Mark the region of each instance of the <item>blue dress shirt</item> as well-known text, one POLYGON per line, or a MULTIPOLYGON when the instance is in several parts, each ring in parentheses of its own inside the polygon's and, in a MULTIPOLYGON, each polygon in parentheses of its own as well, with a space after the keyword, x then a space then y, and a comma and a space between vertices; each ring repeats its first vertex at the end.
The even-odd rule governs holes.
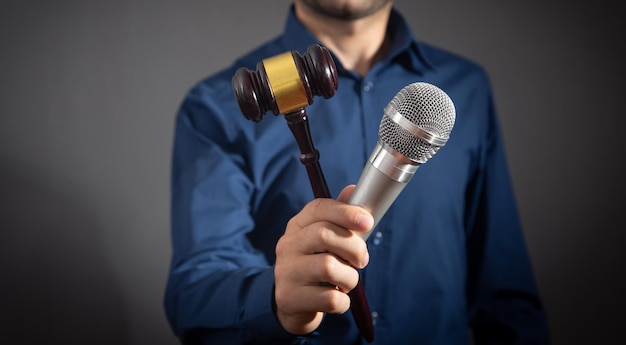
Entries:
MULTIPOLYGON (((364 78, 343 68, 338 60, 339 88, 331 99, 316 98, 307 109, 314 143, 321 155, 320 162, 331 192, 335 197, 347 184, 355 184, 376 141, 383 108, 402 87, 419 80, 442 88, 455 103, 457 118, 449 142, 429 161, 420 168, 367 241, 371 263, 360 273, 375 321, 376 344, 468 344, 472 330, 477 344, 547 344, 545 317, 533 278, 506 165, 505 155, 487 76, 480 67, 460 57, 416 41, 404 19, 394 10, 388 28, 392 43, 391 53, 375 65, 364 78)), ((172 229, 173 255, 165 302, 169 322, 183 343, 237 344, 255 343, 358 344, 362 342, 350 312, 340 315, 327 315, 319 328, 311 335, 296 337, 283 330, 273 313, 273 269, 275 244, 284 231, 287 221, 314 197, 296 145, 283 117, 270 114, 257 124, 243 118, 234 98, 230 80, 239 66, 253 69, 260 60, 292 49, 304 53, 310 44, 319 42, 299 22, 291 10, 284 34, 235 62, 233 66, 199 83, 186 96, 176 119, 172 174, 172 229)))

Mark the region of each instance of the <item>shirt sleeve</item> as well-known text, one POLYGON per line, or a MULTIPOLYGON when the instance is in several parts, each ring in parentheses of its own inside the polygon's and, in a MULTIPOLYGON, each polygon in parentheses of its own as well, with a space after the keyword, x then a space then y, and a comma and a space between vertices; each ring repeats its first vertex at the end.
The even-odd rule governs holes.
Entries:
POLYGON ((488 118, 477 171, 468 194, 469 230, 467 246, 468 260, 468 272, 467 293, 470 321, 476 344, 548 344, 549 340, 546 319, 535 283, 518 215, 506 161, 503 143, 491 95, 488 95, 488 118))
POLYGON ((254 187, 246 167, 246 157, 236 149, 236 142, 228 123, 220 120, 221 107, 217 105, 218 101, 200 86, 191 92, 182 104, 176 120, 174 145, 172 161, 171 211, 172 260, 165 297, 165 309, 170 324, 183 343, 215 343, 226 344, 245 343, 253 339, 265 339, 273 343, 290 343, 295 337, 287 333, 280 325, 273 313, 273 291, 274 281, 273 268, 262 253, 252 246, 246 235, 255 228, 250 209, 250 201, 254 192, 254 187))

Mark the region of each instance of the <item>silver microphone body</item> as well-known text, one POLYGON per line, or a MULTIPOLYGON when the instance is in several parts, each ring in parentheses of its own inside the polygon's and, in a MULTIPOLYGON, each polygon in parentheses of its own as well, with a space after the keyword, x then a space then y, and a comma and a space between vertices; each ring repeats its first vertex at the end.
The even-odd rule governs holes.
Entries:
POLYGON ((385 108, 379 129, 378 141, 367 162, 348 203, 362 207, 372 214, 374 221, 372 229, 366 233, 358 233, 365 241, 393 203, 414 175, 418 167, 429 159, 447 142, 455 120, 455 111, 453 103, 446 93, 435 86, 422 82, 411 84, 403 88, 385 108))
MULTIPOLYGON (((355 189, 348 202, 349 204, 361 206, 373 215, 374 221, 373 230, 395 200, 410 180, 418 166, 418 165, 398 153, 378 142, 375 147, 366 164, 355 189)), ((366 241, 372 231, 365 233, 358 233, 366 241)))

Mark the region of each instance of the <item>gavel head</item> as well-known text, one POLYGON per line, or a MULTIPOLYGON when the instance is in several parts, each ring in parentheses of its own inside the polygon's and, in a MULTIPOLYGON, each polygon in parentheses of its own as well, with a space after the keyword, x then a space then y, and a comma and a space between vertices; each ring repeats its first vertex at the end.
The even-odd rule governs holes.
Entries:
POLYGON ((320 45, 316 44, 309 46, 305 54, 301 55, 296 51, 291 51, 265 59, 258 63, 255 71, 242 67, 237 70, 232 80, 232 85, 240 110, 246 118, 256 122, 260 121, 265 113, 270 110, 276 115, 297 111, 313 103, 313 96, 332 97, 337 89, 338 85, 336 66, 328 50, 320 45))

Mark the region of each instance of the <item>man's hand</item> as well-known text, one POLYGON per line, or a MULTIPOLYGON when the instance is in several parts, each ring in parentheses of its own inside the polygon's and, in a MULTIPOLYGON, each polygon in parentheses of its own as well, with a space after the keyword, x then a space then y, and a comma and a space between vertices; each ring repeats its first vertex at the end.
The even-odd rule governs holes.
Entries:
POLYGON ((353 232, 368 232, 373 224, 373 217, 361 207, 350 205, 346 203, 355 186, 351 185, 343 190, 337 200, 329 199, 316 199, 307 204, 301 211, 288 222, 285 232, 276 245, 275 288, 276 311, 279 322, 291 334, 307 334, 313 332, 321 323, 324 313, 344 313, 350 308, 350 300, 347 293, 357 285, 359 276, 356 268, 363 268, 368 264, 369 256, 365 242, 353 232))

